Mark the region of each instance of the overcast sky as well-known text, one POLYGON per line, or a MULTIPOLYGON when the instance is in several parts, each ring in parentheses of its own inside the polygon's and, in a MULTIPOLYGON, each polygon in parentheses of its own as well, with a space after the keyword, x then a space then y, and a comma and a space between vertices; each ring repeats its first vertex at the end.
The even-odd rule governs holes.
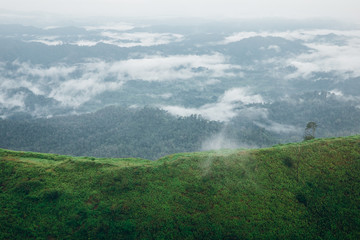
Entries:
POLYGON ((0 5, 0 9, 18 11, 37 11, 84 17, 89 16, 139 17, 194 17, 217 18, 251 18, 274 17, 299 18, 328 17, 360 23, 360 0, 257 0, 1 0, 0 5))

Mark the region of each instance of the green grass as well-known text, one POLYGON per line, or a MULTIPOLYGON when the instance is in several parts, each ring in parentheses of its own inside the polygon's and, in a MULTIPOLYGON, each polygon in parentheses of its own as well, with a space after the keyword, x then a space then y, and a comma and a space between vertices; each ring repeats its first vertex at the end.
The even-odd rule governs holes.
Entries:
POLYGON ((275 146, 271 148, 252 150, 228 150, 192 153, 182 153, 170 155, 155 161, 140 159, 103 159, 87 157, 76 157, 37 153, 0 150, 0 239, 360 239, 360 136, 342 138, 319 139, 298 143, 275 146))

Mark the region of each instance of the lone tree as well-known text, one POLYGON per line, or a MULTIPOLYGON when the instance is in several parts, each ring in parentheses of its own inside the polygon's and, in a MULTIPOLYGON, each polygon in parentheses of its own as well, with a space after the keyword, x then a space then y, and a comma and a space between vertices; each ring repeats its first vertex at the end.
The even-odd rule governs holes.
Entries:
POLYGON ((310 140, 315 138, 315 133, 317 126, 318 126, 316 122, 308 122, 305 129, 304 138, 305 141, 310 140))

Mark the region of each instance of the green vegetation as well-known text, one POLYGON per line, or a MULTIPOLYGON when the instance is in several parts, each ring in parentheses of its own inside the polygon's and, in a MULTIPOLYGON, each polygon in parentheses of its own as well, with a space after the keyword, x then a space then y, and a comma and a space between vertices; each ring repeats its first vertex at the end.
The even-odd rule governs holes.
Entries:
MULTIPOLYGON (((75 156, 114 157, 136 157, 154 160, 169 154, 180 152, 192 152, 201 150, 203 141, 216 134, 224 128, 224 124, 216 121, 208 121, 196 115, 185 117, 175 117, 162 110, 148 107, 139 109, 132 109, 112 106, 102 109, 97 112, 75 116, 56 117, 47 119, 14 120, 8 119, 4 120, 0 119, 0 147, 13 150, 30 151, 63 154, 75 156)), ((239 142, 250 145, 255 145, 261 147, 274 145, 278 142, 257 125, 247 125, 231 127, 228 131, 236 134, 234 142, 239 142)))
POLYGON ((0 150, 0 239, 360 239, 360 136, 342 138, 316 139, 294 144, 278 145, 271 148, 252 150, 229 150, 194 153, 181 153, 168 156, 155 161, 140 159, 117 159, 64 156, 60 155, 0 150))

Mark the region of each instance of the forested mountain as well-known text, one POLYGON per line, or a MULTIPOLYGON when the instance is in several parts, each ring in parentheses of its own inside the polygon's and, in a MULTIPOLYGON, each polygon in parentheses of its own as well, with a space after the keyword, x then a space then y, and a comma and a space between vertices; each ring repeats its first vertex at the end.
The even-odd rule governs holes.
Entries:
POLYGON ((237 116, 226 122, 205 120, 202 116, 194 115, 187 117, 177 117, 157 108, 148 107, 142 108, 108 107, 94 113, 48 118, 34 118, 18 115, 8 119, 0 120, 0 147, 11 149, 66 154, 77 156, 118 157, 138 157, 150 159, 156 159, 167 154, 225 148, 254 148, 270 146, 276 144, 303 140, 305 126, 307 122, 312 121, 317 122, 316 137, 346 136, 360 133, 360 110, 350 102, 339 99, 336 95, 326 92, 312 92, 304 94, 295 95, 290 98, 270 103, 251 104, 244 106, 239 106, 236 110, 237 116))
POLYGON ((162 110, 150 108, 139 109, 141 110, 116 107, 109 107, 97 112, 76 116, 59 117, 47 119, 13 120, 0 120, 1 141, 0 146, 15 149, 68 154, 79 156, 118 157, 139 157, 155 159, 170 153, 200 150, 202 141, 221 129, 222 125, 218 122, 210 121, 194 116, 183 118, 178 118, 171 115, 162 110))

